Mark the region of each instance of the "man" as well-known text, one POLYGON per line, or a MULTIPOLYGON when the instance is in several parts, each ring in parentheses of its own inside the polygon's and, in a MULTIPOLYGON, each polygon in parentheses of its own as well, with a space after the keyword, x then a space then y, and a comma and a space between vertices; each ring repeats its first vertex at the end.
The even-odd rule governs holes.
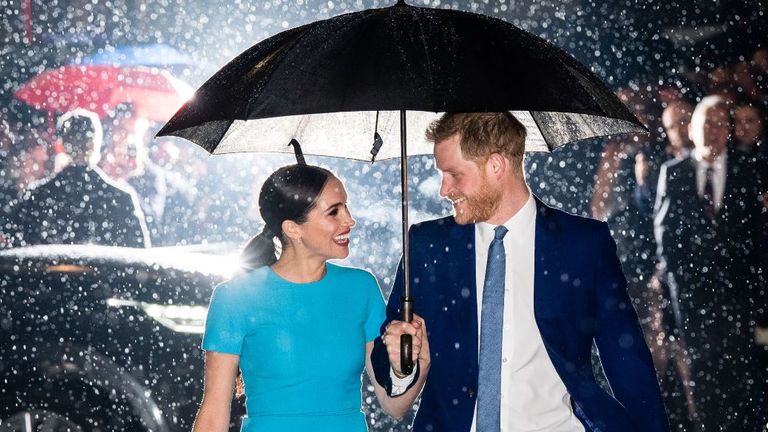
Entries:
MULTIPOLYGON (((440 194, 453 202, 455 215, 413 226, 410 232, 411 282, 416 310, 427 324, 431 365, 412 430, 423 431, 666 431, 668 427, 650 355, 629 298, 613 240, 605 223, 574 216, 548 207, 530 193, 523 171, 525 127, 509 113, 481 113, 473 114, 447 114, 431 126, 427 135, 434 144, 435 161, 443 175, 440 194), (593 341, 597 346, 613 395, 600 388, 593 373, 591 358, 593 341)), ((371 358, 377 381, 394 394, 403 391, 413 377, 404 377, 399 362, 399 337, 403 333, 415 334, 418 326, 397 321, 402 286, 399 272, 388 303, 383 336, 376 340, 371 358)))
POLYGON ((669 289, 677 329, 688 347, 698 422, 702 431, 760 431, 765 423, 762 391, 757 367, 751 355, 751 344, 755 313, 759 313, 765 301, 764 282, 756 247, 760 212, 760 183, 756 165, 737 151, 728 151, 731 127, 728 107, 723 99, 717 96, 707 96, 697 105, 693 113, 689 129, 695 148, 689 157, 668 161, 660 171, 654 222, 659 257, 669 289))
POLYGON ((688 130, 693 109, 690 103, 684 100, 678 100, 669 103, 662 113, 662 124, 667 137, 668 142, 665 151, 668 155, 674 158, 682 158, 688 155, 688 154, 694 146, 689 137, 688 130))
POLYGON ((103 151, 104 155, 99 166, 114 181, 127 185, 130 178, 143 173, 145 158, 141 157, 144 151, 144 142, 150 126, 147 119, 139 117, 131 104, 120 104, 113 111, 108 122, 108 140, 103 151))
MULTIPOLYGON (((101 165, 105 172, 117 183, 134 190, 139 200, 153 244, 168 244, 167 238, 172 225, 178 224, 178 220, 166 215, 166 210, 176 205, 187 207, 192 199, 190 188, 184 183, 184 179, 172 176, 167 170, 152 161, 149 157, 148 144, 151 138, 149 121, 139 116, 131 104, 120 104, 112 115, 110 131, 110 141, 101 165)), ((174 214, 172 209, 169 213, 174 214)))
POLYGON ((103 135, 100 121, 94 113, 79 109, 65 114, 60 118, 58 126, 61 143, 71 158, 72 164, 48 180, 27 191, 12 210, 16 245, 47 244, 53 243, 70 244, 90 243, 116 246, 149 247, 149 239, 136 196, 114 184, 96 165, 100 158, 100 149, 103 135))

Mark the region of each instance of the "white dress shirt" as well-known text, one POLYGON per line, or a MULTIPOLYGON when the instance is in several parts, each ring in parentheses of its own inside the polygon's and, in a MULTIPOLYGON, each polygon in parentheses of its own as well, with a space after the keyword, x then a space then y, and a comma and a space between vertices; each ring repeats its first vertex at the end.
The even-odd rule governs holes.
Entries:
POLYGON ((727 153, 723 152, 711 163, 704 160, 695 149, 692 154, 696 167, 696 177, 697 191, 699 196, 703 198, 706 181, 706 175, 707 169, 711 167, 713 170, 712 175, 713 201, 715 210, 719 211, 722 205, 726 181, 727 153))
MULTIPOLYGON (((525 205, 503 225, 509 230, 503 241, 506 255, 501 380, 501 432, 529 432, 536 431, 559 432, 583 432, 584 428, 573 412, 568 392, 556 371, 547 353, 534 316, 534 261, 536 206, 531 192, 525 205)), ((482 320, 481 308, 488 250, 494 235, 494 225, 479 222, 475 227, 476 275, 478 318, 482 320)), ((476 411, 471 430, 475 431, 476 411)))
MULTIPOLYGON (((501 432, 584 432, 584 428, 573 412, 568 392, 556 371, 545 349, 534 315, 534 261, 536 206, 530 191, 528 201, 504 226, 509 230, 503 241, 506 255, 501 378, 501 432)), ((479 222, 475 227, 477 304, 478 318, 482 320, 482 298, 489 245, 494 237, 494 225, 479 222)), ((414 375, 399 380, 391 370, 394 395, 401 394, 412 380, 414 375)), ((476 432, 476 407, 470 432, 476 432)), ((478 322, 478 346, 480 338, 481 322, 478 322)))

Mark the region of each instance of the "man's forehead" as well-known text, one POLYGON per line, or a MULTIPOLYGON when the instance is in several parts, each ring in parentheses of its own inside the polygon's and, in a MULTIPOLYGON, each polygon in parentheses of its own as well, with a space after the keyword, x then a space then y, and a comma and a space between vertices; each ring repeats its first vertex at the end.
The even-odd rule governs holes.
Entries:
POLYGON ((717 105, 707 108, 706 113, 706 118, 717 118, 715 119, 727 118, 729 115, 727 108, 721 105, 717 105))

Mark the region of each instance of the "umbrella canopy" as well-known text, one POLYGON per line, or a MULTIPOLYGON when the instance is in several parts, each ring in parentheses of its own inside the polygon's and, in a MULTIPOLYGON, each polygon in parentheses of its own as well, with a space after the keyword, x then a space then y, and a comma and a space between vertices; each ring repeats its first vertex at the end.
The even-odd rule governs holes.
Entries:
POLYGON ((125 68, 110 66, 74 66, 70 65, 51 70, 46 70, 26 83, 17 90, 15 96, 20 100, 39 109, 50 112, 64 112, 77 108, 84 108, 90 110, 103 117, 121 103, 130 103, 134 105, 138 115, 156 121, 166 121, 195 92, 190 86, 167 72, 156 69, 139 67, 125 68))
POLYGON ((182 52, 171 46, 163 44, 147 44, 145 45, 134 45, 114 47, 108 47, 96 53, 77 60, 74 64, 85 65, 139 66, 169 67, 178 66, 195 66, 196 62, 187 54, 182 52))
POLYGON ((400 156, 396 137, 400 130, 396 115, 379 111, 410 110, 407 123, 413 134, 408 137, 409 154, 430 153, 432 148, 422 141, 424 126, 439 112, 516 111, 529 130, 528 150, 549 150, 571 141, 617 133, 646 132, 644 127, 594 74, 561 49, 502 20, 461 11, 413 7, 400 3, 392 7, 346 14, 285 31, 250 48, 217 72, 159 133, 185 137, 213 153, 244 151, 284 151, 291 138, 299 139, 306 153, 368 159, 374 130, 378 128, 384 142, 379 158, 400 156))

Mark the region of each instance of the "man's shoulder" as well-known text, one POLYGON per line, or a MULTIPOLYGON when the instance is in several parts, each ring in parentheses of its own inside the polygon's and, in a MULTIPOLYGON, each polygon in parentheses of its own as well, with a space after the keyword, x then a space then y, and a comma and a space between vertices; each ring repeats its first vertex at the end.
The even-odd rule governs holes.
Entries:
POLYGON ((595 233, 599 231, 608 229, 605 222, 592 218, 578 215, 554 208, 544 203, 540 200, 537 200, 537 223, 542 223, 544 229, 550 229, 580 232, 585 233, 595 233))
POLYGON ((694 167, 694 161, 692 156, 693 155, 689 154, 681 158, 674 158, 667 161, 662 164, 661 167, 662 170, 667 172, 684 170, 694 167))
POLYGON ((764 161, 751 155, 745 154, 737 150, 730 150, 727 154, 727 166, 732 168, 736 171, 757 171, 758 169, 764 161))
POLYGON ((48 176, 30 183, 27 190, 31 194, 35 194, 40 193, 50 188, 54 185, 54 180, 56 180, 56 176, 48 176))
POLYGON ((475 224, 462 225, 458 224, 453 215, 440 218, 423 221, 415 224, 410 229, 412 235, 433 235, 437 234, 442 235, 446 235, 452 232, 460 232, 472 228, 475 224))
POLYGON ((443 249, 457 244, 472 243, 474 238, 474 224, 458 224, 455 220, 453 216, 439 218, 425 221, 413 225, 409 230, 409 236, 411 240, 411 247, 415 250, 423 248, 431 249, 438 246, 438 249, 443 249))
POLYGON ((451 226, 458 225, 456 222, 454 217, 452 215, 444 217, 422 221, 413 225, 413 228, 422 229, 444 229, 451 226))
POLYGON ((135 201, 137 196, 136 191, 126 182, 120 182, 112 179, 104 171, 97 167, 92 167, 88 169, 90 182, 99 183, 102 189, 110 194, 110 199, 122 199, 126 201, 135 201))

